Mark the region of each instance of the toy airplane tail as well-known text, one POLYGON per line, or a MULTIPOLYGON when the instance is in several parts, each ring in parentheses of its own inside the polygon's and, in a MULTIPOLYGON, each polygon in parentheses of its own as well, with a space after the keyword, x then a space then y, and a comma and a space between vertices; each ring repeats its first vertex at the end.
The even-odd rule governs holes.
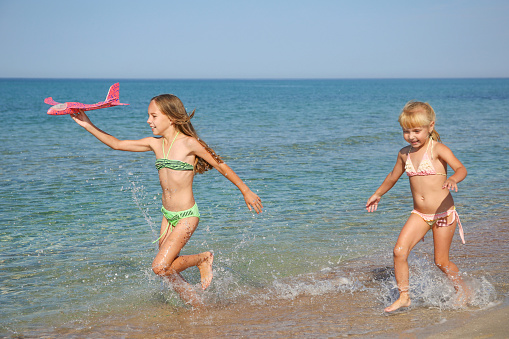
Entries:
POLYGON ((127 105, 129 104, 121 103, 119 101, 119 83, 115 83, 115 84, 111 86, 108 92, 105 102, 107 102, 113 105, 127 105))

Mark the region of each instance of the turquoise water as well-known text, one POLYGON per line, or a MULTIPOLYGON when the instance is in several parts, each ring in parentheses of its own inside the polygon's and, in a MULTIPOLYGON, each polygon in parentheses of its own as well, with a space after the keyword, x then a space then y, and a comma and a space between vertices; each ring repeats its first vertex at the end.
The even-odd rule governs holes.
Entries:
MULTIPOLYGON (((90 112, 89 116, 98 127, 122 139, 137 139, 151 135, 146 112, 150 98, 160 93, 172 93, 180 97, 188 110, 197 109, 193 123, 199 134, 262 199, 265 209, 262 215, 254 215, 246 209, 241 193, 215 170, 197 176, 194 183, 195 196, 202 215, 199 227, 184 250, 187 254, 210 249, 215 253, 214 280, 207 297, 217 303, 224 303, 249 294, 253 289, 272 290, 282 281, 337 268, 351 260, 390 252, 401 227, 413 206, 406 177, 384 197, 377 213, 369 214, 364 211, 364 203, 392 168, 398 150, 405 145, 396 117, 407 100, 416 99, 430 102, 437 113, 437 129, 443 140, 468 169, 469 174, 454 197, 464 225, 467 241, 475 241, 475 225, 488 218, 506 218, 508 205, 509 79, 422 80, 120 80, 120 99, 131 105, 90 112)), ((109 87, 117 80, 0 80, 1 155, 0 170, 0 306, 0 334, 10 334, 81 319, 97 312, 115 313, 124 308, 136 309, 161 302, 177 309, 184 306, 151 272, 151 264, 157 249, 151 242, 157 238, 160 221, 160 190, 153 153, 126 153, 110 150, 66 116, 48 116, 44 98, 51 96, 57 101, 76 101, 91 103, 103 100, 109 87)), ((198 271, 189 271, 185 276, 193 283, 199 283, 198 271)), ((320 294, 319 286, 307 287, 320 294)))

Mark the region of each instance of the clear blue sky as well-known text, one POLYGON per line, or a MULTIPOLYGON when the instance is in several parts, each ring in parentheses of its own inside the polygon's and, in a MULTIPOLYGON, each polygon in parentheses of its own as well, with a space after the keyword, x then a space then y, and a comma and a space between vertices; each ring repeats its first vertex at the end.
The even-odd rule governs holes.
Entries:
POLYGON ((0 0, 0 77, 129 78, 401 78, 424 77, 509 77, 509 0, 428 0, 424 1, 358 0, 280 0, 180 0, 176 1, 150 0, 137 1, 125 0, 0 0))

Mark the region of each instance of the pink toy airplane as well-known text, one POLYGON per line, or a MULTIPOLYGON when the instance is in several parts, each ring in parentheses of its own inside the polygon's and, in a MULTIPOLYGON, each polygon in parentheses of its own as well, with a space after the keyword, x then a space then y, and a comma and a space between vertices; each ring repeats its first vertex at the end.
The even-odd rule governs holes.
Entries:
POLYGON ((115 84, 111 86, 106 97, 105 101, 94 104, 86 104, 75 102, 71 102, 61 103, 55 102, 50 96, 43 101, 47 104, 52 105, 47 112, 47 114, 52 115, 61 115, 78 113, 81 110, 86 111, 100 109, 114 106, 123 105, 128 105, 130 104, 120 103, 119 100, 119 83, 115 83, 115 84))

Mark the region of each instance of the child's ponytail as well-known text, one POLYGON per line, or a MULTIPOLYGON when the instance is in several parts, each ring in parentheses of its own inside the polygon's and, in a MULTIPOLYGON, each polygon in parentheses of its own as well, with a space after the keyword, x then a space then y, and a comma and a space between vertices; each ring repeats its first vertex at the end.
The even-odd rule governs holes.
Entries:
POLYGON ((434 127, 432 131, 430 134, 430 136, 434 141, 441 142, 441 139, 439 134, 435 129, 434 127))

